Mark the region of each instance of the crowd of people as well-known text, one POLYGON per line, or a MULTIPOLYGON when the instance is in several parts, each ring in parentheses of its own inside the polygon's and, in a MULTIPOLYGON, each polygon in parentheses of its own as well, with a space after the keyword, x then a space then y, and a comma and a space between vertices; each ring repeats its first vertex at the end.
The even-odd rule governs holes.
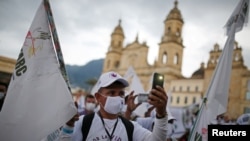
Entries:
MULTIPOLYGON (((108 72, 103 74, 97 82, 98 88, 96 92, 91 94, 84 94, 85 102, 80 102, 78 98, 78 103, 84 103, 84 108, 78 108, 79 116, 74 117, 72 120, 75 121, 74 128, 70 127, 66 123, 65 129, 72 131, 72 133, 70 134, 62 132, 64 139, 69 138, 78 139, 82 139, 84 133, 80 131, 81 129, 82 122, 85 116, 93 112, 95 116, 93 125, 90 126, 89 134, 94 133, 92 134, 100 133, 100 135, 89 135, 85 138, 93 140, 97 140, 100 138, 110 138, 116 137, 115 141, 117 140, 125 138, 124 134, 120 135, 114 129, 116 118, 119 124, 120 124, 117 118, 122 117, 126 119, 131 122, 134 126, 140 125, 138 130, 143 130, 138 133, 134 131, 135 137, 132 137, 132 140, 142 140, 149 139, 153 138, 154 134, 157 135, 159 134, 154 131, 156 125, 157 129, 159 125, 157 124, 159 119, 157 115, 157 109, 159 109, 159 104, 154 102, 162 99, 153 95, 154 92, 158 94, 165 99, 164 103, 160 109, 164 109, 164 112, 161 110, 161 114, 165 113, 165 118, 164 116, 160 118, 167 119, 165 122, 161 121, 165 128, 164 130, 159 130, 160 133, 166 137, 158 140, 175 141, 186 141, 188 138, 189 132, 191 128, 177 138, 178 137, 172 136, 175 134, 175 130, 174 123, 177 122, 175 117, 166 109, 167 101, 167 95, 163 87, 156 90, 149 91, 154 100, 149 99, 149 103, 151 106, 145 112, 144 116, 140 116, 133 111, 143 103, 135 103, 136 96, 133 91, 125 96, 125 88, 129 85, 127 81, 115 72, 108 72), (98 125, 94 122, 100 123, 104 127, 96 128, 92 128, 98 125), (118 100, 119 101, 124 104, 118 104, 118 100), (146 138, 142 138, 144 134, 146 135, 146 138), (120 85, 117 89, 115 85, 120 85), (105 95, 104 90, 107 90, 105 95), (164 131, 165 133, 161 132, 164 131)), ((242 117, 241 120, 232 120, 226 115, 220 115, 217 119, 211 122, 211 124, 232 125, 243 124, 242 117)), ((247 122, 245 121, 244 124, 250 124, 250 118, 248 118, 247 122)), ((198 111, 197 111, 192 114, 197 115, 198 111)), ((118 129, 121 130, 126 130, 124 129, 118 129)), ((245 116, 244 120, 247 118, 245 116)))
MULTIPOLYGON (((61 132, 58 139, 63 141, 72 140, 76 141, 89 140, 95 141, 100 140, 120 141, 124 140, 133 141, 131 140, 142 141, 187 141, 190 129, 188 130, 179 137, 172 136, 175 134, 175 122, 178 122, 167 107, 168 103, 168 97, 166 92, 163 87, 158 86, 149 92, 148 104, 151 105, 144 114, 144 116, 139 115, 134 112, 142 103, 136 103, 136 99, 137 95, 132 91, 128 94, 125 93, 125 88, 129 86, 129 82, 117 73, 112 71, 102 74, 96 84, 96 91, 90 94, 80 90, 75 93, 74 100, 78 109, 78 113, 61 128, 61 132)), ((227 125, 250 125, 250 114, 244 114, 237 119, 229 119, 228 115, 220 115, 210 124, 227 125)), ((1 99, 0 111, 4 100, 7 89, 6 85, 0 84, 0 101, 1 99)), ((198 112, 196 109, 192 114, 196 116, 198 112)))

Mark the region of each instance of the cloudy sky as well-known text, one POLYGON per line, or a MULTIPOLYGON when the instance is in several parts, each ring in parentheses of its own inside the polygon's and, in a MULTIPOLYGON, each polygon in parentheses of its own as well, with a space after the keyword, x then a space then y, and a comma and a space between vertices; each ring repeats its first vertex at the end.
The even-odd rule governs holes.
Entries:
MULTIPOLYGON (((134 41, 138 32, 140 42, 146 41, 149 47, 148 62, 152 64, 158 53, 159 44, 165 28, 163 22, 171 9, 174 7, 174 0, 50 0, 52 10, 65 62, 66 64, 77 65, 83 65, 90 61, 90 60, 104 58, 110 43, 110 36, 117 24, 120 18, 122 21, 122 25, 125 35, 125 39, 124 46, 134 41)), ((201 62, 207 63, 210 51, 217 42, 223 49, 226 39, 225 33, 223 27, 240 0, 179 0, 178 7, 181 11, 184 20, 183 33, 183 43, 185 47, 183 61, 183 67, 182 71, 183 75, 189 77, 193 72, 199 68, 201 62)), ((0 55, 16 59, 24 41, 27 32, 38 8, 42 0, 0 0, 0 55)), ((248 23, 241 31, 236 34, 236 40, 243 49, 243 55, 246 66, 250 67, 250 42, 249 38, 250 32, 250 27, 248 23)))

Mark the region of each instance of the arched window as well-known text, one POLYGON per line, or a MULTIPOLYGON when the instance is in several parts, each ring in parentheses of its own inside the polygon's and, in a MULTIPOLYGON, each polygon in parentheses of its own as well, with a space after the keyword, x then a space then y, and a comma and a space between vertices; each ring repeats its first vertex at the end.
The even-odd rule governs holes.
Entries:
POLYGON ((174 64, 177 65, 179 60, 179 57, 177 53, 174 57, 174 64))
POLYGON ((240 59, 240 56, 238 52, 237 54, 236 52, 234 60, 237 61, 241 60, 240 59))
POLYGON ((216 59, 216 63, 220 62, 219 61, 219 56, 217 56, 216 59))
POLYGON ((167 53, 165 51, 163 54, 162 63, 165 64, 167 63, 168 59, 167 53))
POLYGON ((198 92, 199 90, 198 86, 195 87, 195 92, 198 92))
POLYGON ((116 61, 115 64, 115 68, 118 68, 119 66, 119 61, 116 61))
POLYGON ((167 32, 167 34, 170 34, 171 30, 171 27, 168 27, 167 32))
POLYGON ((193 97, 192 103, 195 104, 196 102, 196 97, 193 97))
POLYGON ((172 90, 174 93, 175 91, 175 85, 172 90))
POLYGON ((177 28, 176 35, 176 36, 180 36, 180 32, 179 28, 177 28))
POLYGON ((213 63, 214 65, 215 61, 214 58, 215 57, 211 56, 211 63, 213 63))
POLYGON ((185 96, 184 103, 187 104, 188 100, 187 96, 186 98, 185 96))
POLYGON ((177 104, 179 103, 180 99, 179 95, 176 100, 177 104))

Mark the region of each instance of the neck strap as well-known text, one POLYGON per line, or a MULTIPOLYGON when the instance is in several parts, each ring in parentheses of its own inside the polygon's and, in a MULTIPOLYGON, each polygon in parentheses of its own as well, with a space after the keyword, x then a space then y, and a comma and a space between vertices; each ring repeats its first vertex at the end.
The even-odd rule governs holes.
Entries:
POLYGON ((102 122, 104 128, 110 140, 111 141, 115 130, 118 122, 118 117, 115 123, 114 127, 111 134, 110 135, 107 129, 106 130, 105 124, 103 118, 104 117, 102 117, 100 112, 98 112, 102 122))

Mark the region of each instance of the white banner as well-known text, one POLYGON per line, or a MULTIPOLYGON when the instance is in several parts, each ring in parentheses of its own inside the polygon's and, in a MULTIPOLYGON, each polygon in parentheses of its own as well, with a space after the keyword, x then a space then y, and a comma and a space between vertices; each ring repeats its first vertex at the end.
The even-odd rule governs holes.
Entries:
POLYGON ((229 88, 232 66, 233 54, 235 38, 235 32, 241 31, 243 24, 246 20, 246 15, 248 15, 248 8, 249 0, 241 0, 234 11, 232 15, 229 19, 226 25, 228 38, 219 59, 219 61, 214 71, 214 73, 205 96, 205 98, 200 109, 198 116, 190 134, 189 141, 207 141, 207 134, 208 124, 210 124, 212 120, 215 120, 217 116, 222 114, 227 111, 228 98, 229 92, 229 88))
POLYGON ((39 141, 58 129, 76 114, 77 110, 67 85, 61 73, 52 41, 52 37, 43 3, 42 2, 35 16, 28 32, 21 50, 13 73, 4 104, 0 113, 0 135, 1 141, 15 141, 19 140, 24 141, 39 141))

